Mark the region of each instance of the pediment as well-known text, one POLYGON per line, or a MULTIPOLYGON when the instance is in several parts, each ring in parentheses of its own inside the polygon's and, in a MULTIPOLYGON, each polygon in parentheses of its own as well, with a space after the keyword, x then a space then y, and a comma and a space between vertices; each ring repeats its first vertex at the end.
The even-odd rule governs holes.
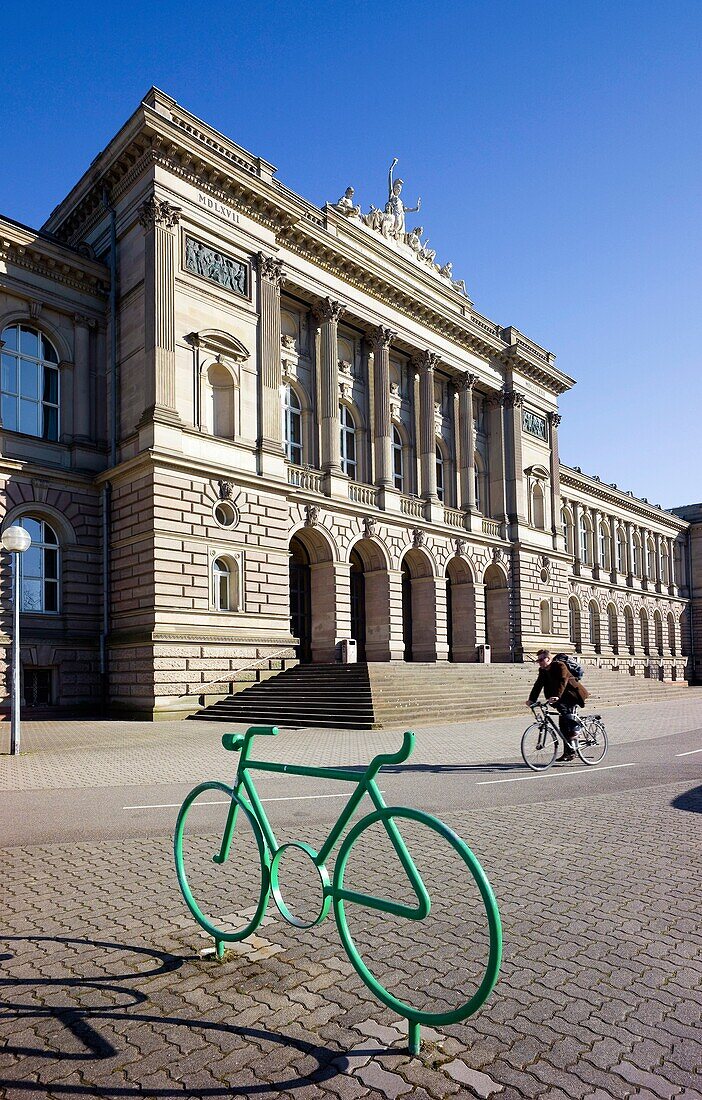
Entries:
POLYGON ((250 356, 250 351, 235 336, 223 330, 209 329, 189 334, 187 338, 189 343, 194 343, 203 350, 217 356, 238 362, 245 362, 250 356))

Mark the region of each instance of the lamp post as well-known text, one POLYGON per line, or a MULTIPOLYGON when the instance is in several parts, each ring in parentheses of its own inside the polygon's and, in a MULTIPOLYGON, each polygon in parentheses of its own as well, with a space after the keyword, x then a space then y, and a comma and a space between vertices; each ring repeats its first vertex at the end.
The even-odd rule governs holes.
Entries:
POLYGON ((12 595, 13 617, 12 663, 11 716, 11 742, 10 751, 12 755, 19 754, 20 748, 20 599, 20 555, 31 546, 31 537, 25 529, 17 524, 6 529, 0 537, 0 542, 4 548, 12 554, 12 595))

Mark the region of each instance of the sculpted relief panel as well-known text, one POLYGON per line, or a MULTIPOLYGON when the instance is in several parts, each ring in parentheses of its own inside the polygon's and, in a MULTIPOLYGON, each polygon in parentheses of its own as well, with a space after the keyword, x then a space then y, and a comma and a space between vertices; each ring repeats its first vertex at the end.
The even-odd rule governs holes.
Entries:
POLYGON ((185 268, 192 273, 215 283, 247 299, 250 295, 250 269, 247 263, 233 258, 206 245, 186 234, 185 241, 185 268))

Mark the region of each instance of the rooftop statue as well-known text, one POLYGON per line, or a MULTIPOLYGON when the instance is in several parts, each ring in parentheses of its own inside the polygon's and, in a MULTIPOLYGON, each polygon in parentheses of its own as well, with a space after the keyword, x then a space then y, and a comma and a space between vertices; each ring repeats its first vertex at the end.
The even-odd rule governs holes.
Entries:
POLYGON ((392 226, 391 235, 397 240, 403 240, 405 233, 405 214, 411 212, 418 212, 421 207, 421 200, 419 196, 415 207, 405 207, 401 197, 401 193, 404 181, 399 178, 393 182, 392 176, 394 167, 398 163, 398 159, 394 158, 389 170, 388 183, 388 200, 385 206, 385 213, 392 216, 392 226))
POLYGON ((332 204, 334 209, 340 213, 348 217, 355 217, 361 215, 361 206, 353 204, 354 188, 349 186, 342 197, 334 204, 332 204))

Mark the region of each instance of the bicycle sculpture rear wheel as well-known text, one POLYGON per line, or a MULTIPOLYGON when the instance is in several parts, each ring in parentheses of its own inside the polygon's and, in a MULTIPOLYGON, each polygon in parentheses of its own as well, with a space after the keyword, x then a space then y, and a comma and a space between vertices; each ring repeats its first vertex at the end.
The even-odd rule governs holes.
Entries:
POLYGON ((581 729, 578 733, 576 748, 577 753, 582 762, 588 765, 595 765, 603 759, 608 747, 608 742, 606 730, 602 720, 594 716, 581 717, 581 729))
POLYGON ((535 722, 526 729, 521 740, 521 754, 528 767, 536 771, 546 770, 551 766, 556 758, 559 743, 558 738, 552 728, 548 725, 535 722))
POLYGON ((214 937, 220 956, 224 941, 238 941, 250 935, 261 923, 270 895, 270 856, 257 819, 251 811, 225 783, 213 781, 200 784, 188 794, 179 811, 174 836, 174 854, 178 881, 188 908, 201 926, 214 937))
MULTIPOLYGON (((502 934, 499 912, 491 886, 477 858, 465 842, 440 820, 421 811, 402 807, 390 807, 368 814, 351 830, 341 847, 335 868, 332 891, 335 918, 342 943, 353 966, 366 985, 382 1002, 410 1021, 410 1035, 420 1024, 441 1025, 458 1022, 473 1014, 485 1002, 496 982, 501 962, 502 934), (391 896, 393 876, 404 883, 405 856, 411 845, 409 860, 413 864, 421 850, 425 862, 441 874, 445 861, 435 855, 437 838, 444 849, 447 859, 455 854, 468 873, 465 879, 456 882, 452 895, 458 905, 466 898, 475 903, 475 918, 486 949, 487 961, 476 966, 475 987, 466 999, 466 988, 461 987, 460 1004, 436 1011, 419 1008, 391 992, 378 978, 371 968, 378 969, 377 949, 392 936, 377 937, 365 952, 371 957, 371 966, 365 962, 349 928, 346 908, 353 909, 360 924, 362 920, 357 907, 365 907, 382 914, 383 924, 394 921, 406 946, 391 951, 387 967, 395 978, 395 958, 404 960, 413 951, 419 958, 420 988, 416 999, 422 999, 429 988, 442 943, 422 942, 422 923, 429 915, 431 901, 422 883, 426 905, 412 895, 417 916, 404 919, 405 913, 398 913, 386 899, 391 896), (413 823, 411 832, 418 834, 417 825, 422 828, 421 840, 416 844, 416 837, 388 868, 371 853, 365 861, 359 854, 369 830, 380 823, 386 830, 395 826, 400 819, 413 823), (354 848, 362 866, 378 873, 389 892, 380 897, 352 890, 345 882, 347 863, 354 848)), ((464 948, 471 943, 469 925, 464 925, 460 941, 464 948)), ((449 952, 448 969, 455 970, 461 961, 449 952)), ((442 990, 441 1000, 446 1001, 446 991, 442 990)))

